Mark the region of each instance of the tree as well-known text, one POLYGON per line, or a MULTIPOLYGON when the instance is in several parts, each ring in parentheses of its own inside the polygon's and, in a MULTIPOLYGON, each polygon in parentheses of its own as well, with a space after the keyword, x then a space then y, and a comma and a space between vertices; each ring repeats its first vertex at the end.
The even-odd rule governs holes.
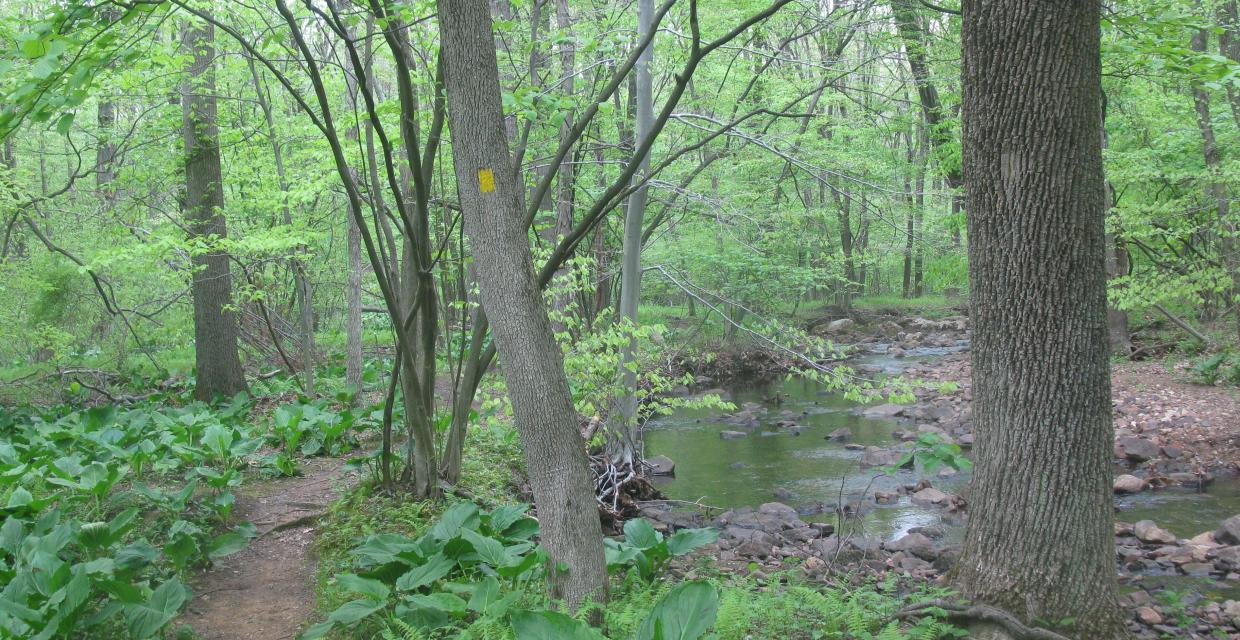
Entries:
MULTIPOLYGON (((970 494, 970 517, 957 576, 965 596, 1010 610, 1023 620, 1071 626, 1071 636, 1087 640, 1125 636, 1116 600, 1110 463, 1113 438, 1106 316, 1106 274, 1104 264, 1104 186, 1101 147, 1100 20, 1098 3, 1001 1, 963 3, 963 162, 970 214, 968 218, 976 466, 970 494)), ((994 629, 980 629, 986 637, 1008 637, 994 629)))
POLYGON ((588 463, 561 358, 533 269, 533 260, 505 128, 490 14, 486 0, 441 0, 438 4, 448 106, 449 128, 453 136, 453 158, 465 229, 476 260, 481 303, 493 327, 493 335, 503 361, 504 375, 524 450, 528 473, 542 528, 542 541, 549 552, 551 592, 574 608, 588 598, 602 599, 606 592, 606 570, 597 508, 588 463))
MULTIPOLYGON (((639 164, 637 189, 629 196, 624 219, 619 316, 637 325, 641 283, 641 255, 643 244, 642 234, 647 200, 648 185, 645 177, 649 173, 650 159, 649 150, 639 144, 645 151, 636 159, 639 164)), ((614 464, 620 467, 633 465, 638 449, 636 444, 637 390, 637 377, 633 362, 635 341, 631 340, 624 350, 621 360, 621 374, 624 394, 619 400, 619 406, 609 430, 608 453, 614 464)), ((635 70, 636 88, 636 115, 635 140, 640 143, 645 141, 654 128, 653 85, 650 68, 654 45, 653 38, 639 56, 635 70)), ((638 40, 652 37, 654 26, 654 0, 638 0, 638 40)))
POLYGON ((197 372, 195 396, 207 401, 217 396, 231 396, 248 389, 238 355, 236 314, 227 308, 232 302, 232 277, 228 254, 217 245, 227 236, 226 220, 222 210, 224 203, 223 182, 218 133, 214 72, 212 67, 214 56, 214 29, 212 25, 194 23, 187 26, 183 35, 183 44, 194 55, 182 97, 182 119, 185 155, 186 192, 184 205, 191 238, 204 243, 193 254, 192 292, 194 311, 195 360, 197 372))

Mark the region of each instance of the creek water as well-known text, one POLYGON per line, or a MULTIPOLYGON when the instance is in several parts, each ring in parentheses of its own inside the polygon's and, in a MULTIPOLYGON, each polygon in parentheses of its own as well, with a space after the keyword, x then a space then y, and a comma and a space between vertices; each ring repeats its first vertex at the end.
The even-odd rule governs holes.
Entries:
MULTIPOLYGON (((728 441, 719 437, 722 430, 739 430, 715 410, 680 410, 650 422, 645 433, 646 456, 666 455, 676 462, 676 475, 657 484, 668 497, 721 508, 752 507, 776 500, 797 508, 810 520, 837 522, 836 504, 859 505, 860 515, 848 521, 865 535, 893 541, 917 526, 942 525, 949 538, 961 536, 960 519, 940 508, 916 506, 905 495, 892 505, 874 505, 873 492, 916 483, 924 474, 908 469, 891 476, 860 466, 862 450, 846 448, 846 444, 894 448, 899 443, 893 432, 916 427, 906 421, 867 418, 856 414, 857 405, 809 380, 795 378, 739 384, 725 389, 724 399, 740 407, 744 403, 757 403, 757 425, 743 438, 728 441), (847 427, 854 437, 842 442, 825 439, 830 432, 847 427), (788 419, 804 427, 797 436, 775 424, 788 419)), ((1202 493, 1189 489, 1169 488, 1116 498, 1116 519, 1129 522, 1149 519, 1184 539, 1217 528, 1221 521, 1240 512, 1240 482, 1221 478, 1202 493)), ((898 374, 914 363, 927 361, 961 348, 910 350, 908 357, 894 358, 878 353, 859 357, 854 364, 887 374, 898 374)), ((928 479, 943 492, 963 492, 969 474, 961 473, 948 478, 929 473, 928 479)), ((1164 577, 1171 585, 1178 577, 1164 577)), ((1190 579, 1190 583, 1200 585, 1200 579, 1190 579)))
MULTIPOLYGON (((855 412, 859 405, 805 378, 783 378, 770 381, 751 381, 724 388, 724 399, 739 407, 746 403, 757 403, 758 426, 744 430, 749 435, 732 441, 721 438, 720 431, 739 429, 714 410, 683 409, 648 423, 645 434, 647 456, 664 455, 676 462, 676 477, 658 482, 659 488, 672 499, 694 501, 717 508, 755 507, 765 502, 779 501, 799 509, 808 519, 837 522, 837 505, 850 505, 861 510, 848 520, 858 533, 891 541, 914 527, 953 523, 956 518, 942 509, 919 507, 903 496, 893 505, 873 505, 874 491, 893 491, 901 485, 916 483, 923 475, 907 469, 890 476, 877 469, 861 469, 862 450, 845 445, 893 447, 900 443, 893 433, 910 427, 910 422, 862 417, 855 412), (853 436, 843 441, 828 440, 828 434, 845 427, 853 436), (794 421, 801 429, 780 428, 778 421, 794 421)), ((890 358, 878 353, 860 357, 853 363, 884 374, 897 374, 913 364, 960 348, 915 349, 907 358, 890 358)), ((939 477, 930 476, 935 487, 950 493, 961 490, 968 476, 939 477)))

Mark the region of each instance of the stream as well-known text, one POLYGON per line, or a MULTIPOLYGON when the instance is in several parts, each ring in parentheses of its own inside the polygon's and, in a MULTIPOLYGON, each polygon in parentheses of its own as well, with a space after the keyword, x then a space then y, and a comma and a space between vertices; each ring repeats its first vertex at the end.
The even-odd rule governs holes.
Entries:
MULTIPOLYGON (((741 429, 714 410, 681 409, 648 423, 645 434, 646 456, 666 455, 676 463, 675 477, 660 478, 656 484, 670 498, 726 509, 757 506, 769 502, 781 502, 796 508, 807 521, 839 522, 835 505, 846 504, 860 512, 846 521, 852 533, 889 541, 899 539, 914 527, 938 526, 950 542, 963 536, 962 519, 946 509, 916 505, 904 494, 891 504, 874 504, 875 491, 893 491, 901 485, 911 485, 926 477, 937 488, 953 495, 965 490, 967 471, 948 476, 904 470, 889 476, 875 468, 861 468, 862 446, 895 447, 900 444, 894 432, 916 428, 911 420, 861 417, 857 412, 859 405, 804 378, 782 378, 771 381, 743 383, 723 388, 723 398, 740 408, 747 402, 757 419, 757 426, 741 429), (843 441, 829 440, 827 435, 842 427, 851 431, 852 437, 843 441), (748 436, 731 440, 720 437, 722 430, 745 430, 748 436), (801 430, 786 428, 787 422, 795 422, 801 430)), ((1218 528, 1221 521, 1240 512, 1240 482, 1222 477, 1201 494, 1191 489, 1170 488, 1116 497, 1116 520, 1131 522, 1149 519, 1183 539, 1218 528)), ((915 363, 931 361, 965 346, 917 349, 898 359, 884 355, 885 345, 877 345, 875 351, 851 361, 856 368, 895 376, 915 363)), ((1234 585, 1196 577, 1147 575, 1141 579, 1175 588, 1189 587, 1213 595, 1240 596, 1234 585)), ((1117 466, 1116 474, 1129 472, 1117 466)))

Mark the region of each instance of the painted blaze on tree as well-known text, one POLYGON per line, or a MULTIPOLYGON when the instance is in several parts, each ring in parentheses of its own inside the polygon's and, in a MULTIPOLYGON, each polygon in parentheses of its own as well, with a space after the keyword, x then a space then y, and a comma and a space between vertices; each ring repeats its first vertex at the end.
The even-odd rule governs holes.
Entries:
POLYGON ((1125 637, 1116 601, 1110 462, 1112 441, 1104 256, 1104 184, 1101 148, 1100 20, 1098 3, 1009 0, 973 2, 963 3, 963 157, 967 200, 971 293, 976 469, 970 496, 970 518, 957 578, 967 597, 1010 610, 1021 618, 1083 640, 1125 637))

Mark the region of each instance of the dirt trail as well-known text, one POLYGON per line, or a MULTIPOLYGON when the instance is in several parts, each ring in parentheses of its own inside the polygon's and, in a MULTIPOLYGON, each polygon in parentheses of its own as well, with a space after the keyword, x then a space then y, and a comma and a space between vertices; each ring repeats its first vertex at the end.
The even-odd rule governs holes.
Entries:
POLYGON ((302 462, 303 476, 278 479, 244 486, 234 509, 235 521, 253 521, 260 533, 246 549, 221 560, 193 583, 195 595, 179 624, 190 624, 199 637, 208 640, 280 640, 296 638, 313 611, 315 560, 311 548, 318 520, 337 493, 344 476, 341 472, 342 461, 334 459, 315 459, 302 462))

